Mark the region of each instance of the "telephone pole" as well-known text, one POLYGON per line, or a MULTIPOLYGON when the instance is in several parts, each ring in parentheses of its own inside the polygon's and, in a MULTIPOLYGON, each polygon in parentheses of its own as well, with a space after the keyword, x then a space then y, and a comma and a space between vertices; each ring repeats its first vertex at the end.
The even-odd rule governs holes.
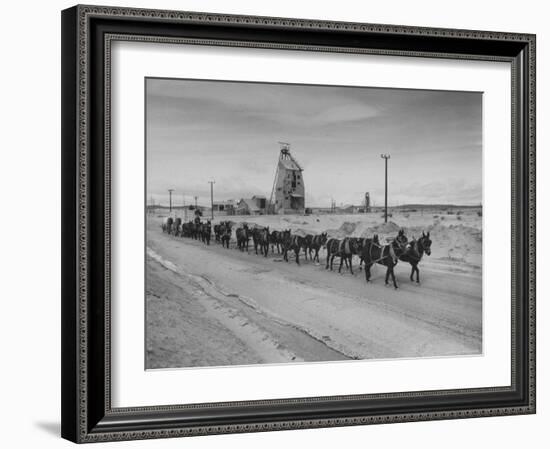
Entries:
POLYGON ((387 207, 388 189, 388 159, 390 159, 390 155, 388 154, 381 154, 381 158, 385 159, 385 210, 384 215, 385 223, 387 223, 388 211, 387 207))
POLYGON ((182 193, 182 202, 183 218, 186 223, 187 220, 187 211, 185 207, 185 195, 186 194, 182 193))
POLYGON ((168 189, 169 195, 169 213, 173 212, 172 211, 172 191, 173 193, 174 189, 168 189))
POLYGON ((212 181, 208 181, 209 185, 210 183, 211 197, 211 219, 213 222, 214 218, 213 199, 213 186, 215 183, 215 181, 213 179, 212 181))

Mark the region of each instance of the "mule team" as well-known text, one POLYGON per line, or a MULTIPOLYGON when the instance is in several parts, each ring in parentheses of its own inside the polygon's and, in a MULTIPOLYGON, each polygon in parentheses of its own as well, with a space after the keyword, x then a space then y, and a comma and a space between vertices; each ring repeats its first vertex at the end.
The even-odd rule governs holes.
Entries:
MULTIPOLYGON (((251 238, 255 253, 268 257, 270 246, 272 253, 282 254, 285 261, 289 262, 289 253, 293 255, 297 264, 300 264, 299 257, 302 250, 305 260, 319 261, 319 250, 326 247, 326 269, 333 270, 333 262, 336 257, 340 259, 338 271, 340 273, 344 263, 353 275, 352 259, 354 255, 360 257, 359 269, 364 263, 366 281, 370 282, 372 265, 379 264, 386 267, 385 283, 389 284, 390 277, 395 289, 399 288, 395 280, 394 268, 399 260, 407 262, 411 265, 410 281, 414 281, 414 273, 419 284, 419 270, 418 265, 424 254, 431 255, 431 243, 430 234, 422 232, 421 238, 409 240, 402 229, 396 236, 385 244, 381 243, 377 233, 371 238, 346 237, 342 239, 329 238, 326 232, 315 235, 309 234, 305 236, 293 234, 288 230, 270 232, 269 227, 257 227, 251 228, 245 223, 235 229, 236 243, 239 250, 248 252, 251 238)), ((210 221, 202 222, 198 217, 193 221, 185 223, 179 218, 166 217, 162 224, 163 232, 177 236, 193 238, 209 245, 213 229, 216 242, 221 243, 223 247, 229 248, 232 232, 232 223, 228 220, 212 226, 210 221)))
POLYGON ((191 221, 187 223, 184 223, 181 218, 166 217, 163 221, 162 226, 163 232, 177 236, 193 238, 209 245, 211 240, 212 228, 210 221, 204 222, 200 222, 200 220, 191 221))

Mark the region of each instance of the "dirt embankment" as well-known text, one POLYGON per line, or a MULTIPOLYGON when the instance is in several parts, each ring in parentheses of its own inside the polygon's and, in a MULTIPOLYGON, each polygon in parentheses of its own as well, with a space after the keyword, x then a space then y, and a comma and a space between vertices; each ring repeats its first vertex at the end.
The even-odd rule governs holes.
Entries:
POLYGON ((334 238, 355 237, 371 237, 376 233, 384 240, 395 236, 400 229, 404 230, 409 239, 418 238, 424 233, 429 233, 432 241, 432 257, 446 259, 477 265, 481 265, 482 247, 482 230, 475 227, 459 224, 444 225, 439 221, 426 226, 400 226, 392 221, 374 226, 369 226, 363 222, 345 222, 337 229, 331 229, 327 231, 329 236, 334 238))

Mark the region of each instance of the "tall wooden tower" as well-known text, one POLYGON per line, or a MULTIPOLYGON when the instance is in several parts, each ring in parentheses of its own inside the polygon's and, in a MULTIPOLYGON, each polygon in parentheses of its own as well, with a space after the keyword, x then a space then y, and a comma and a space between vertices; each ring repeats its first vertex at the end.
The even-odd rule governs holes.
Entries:
POLYGON ((270 200, 270 212, 278 214, 301 214, 305 213, 305 189, 303 177, 303 169, 293 157, 290 152, 290 143, 284 142, 279 142, 280 146, 280 152, 270 200))

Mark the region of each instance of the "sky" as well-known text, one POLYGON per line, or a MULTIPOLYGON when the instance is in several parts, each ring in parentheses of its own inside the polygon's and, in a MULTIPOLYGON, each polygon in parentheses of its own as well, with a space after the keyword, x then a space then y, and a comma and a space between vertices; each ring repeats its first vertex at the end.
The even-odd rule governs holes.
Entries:
POLYGON ((380 154, 390 154, 388 165, 388 202, 390 206, 410 203, 477 205, 482 201, 482 93, 357 87, 322 86, 147 78, 146 83, 146 124, 147 202, 168 204, 168 189, 174 189, 173 205, 190 204, 197 195, 199 204, 210 205, 210 181, 214 181, 214 200, 249 198, 255 195, 270 196, 280 150, 279 141, 290 142, 292 154, 302 167, 306 194, 306 207, 329 207, 333 199, 338 204, 362 204, 365 192, 369 192, 374 205, 384 205, 384 162, 380 154))

